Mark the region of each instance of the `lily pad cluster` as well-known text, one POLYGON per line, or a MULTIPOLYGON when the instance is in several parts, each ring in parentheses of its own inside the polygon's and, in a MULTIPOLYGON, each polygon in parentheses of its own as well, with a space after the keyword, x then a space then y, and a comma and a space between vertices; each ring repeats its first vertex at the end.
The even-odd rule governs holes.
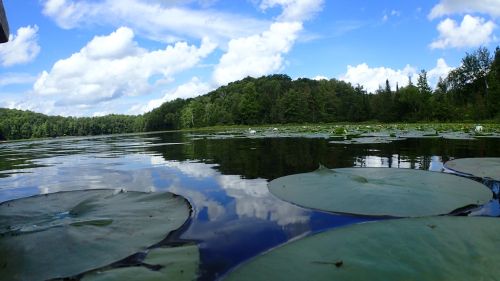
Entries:
POLYGON ((409 138, 434 138, 464 140, 474 140, 478 138, 500 138, 500 126, 497 124, 486 124, 482 125, 472 124, 447 124, 443 123, 419 124, 411 124, 401 123, 399 124, 373 124, 359 125, 337 124, 321 124, 296 126, 284 125, 280 125, 276 127, 262 127, 240 128, 229 127, 225 130, 200 133, 193 133, 190 135, 193 140, 204 139, 256 138, 294 138, 299 137, 332 139, 332 143, 336 144, 359 144, 388 143, 397 140, 403 140, 409 138), (478 126, 482 130, 477 130, 478 126))
MULTIPOLYGON (((112 190, 84 190, 40 195, 6 202, 0 204, 0 255, 1 259, 0 280, 45 280, 73 276, 108 265, 138 252, 145 251, 151 246, 163 240, 171 232, 182 226, 190 216, 191 208, 188 202, 182 197, 166 192, 160 193, 127 192, 112 190)), ((155 255, 162 255, 164 251, 154 250, 155 255)))
MULTIPOLYGON (((226 280, 473 280, 479 278, 486 280, 495 280, 500 271, 495 261, 498 256, 500 220, 496 218, 460 216, 448 216, 456 212, 487 203, 492 197, 491 190, 476 181, 450 174, 408 169, 376 168, 349 168, 332 170, 321 168, 315 172, 286 176, 269 182, 269 191, 281 199, 305 207, 330 212, 369 216, 387 216, 400 218, 352 225, 327 231, 288 243, 253 259, 227 275, 226 280)), ((468 167, 471 163, 458 161, 447 166, 458 167, 460 163, 468 167)), ((498 164, 497 159, 488 164, 498 164)))

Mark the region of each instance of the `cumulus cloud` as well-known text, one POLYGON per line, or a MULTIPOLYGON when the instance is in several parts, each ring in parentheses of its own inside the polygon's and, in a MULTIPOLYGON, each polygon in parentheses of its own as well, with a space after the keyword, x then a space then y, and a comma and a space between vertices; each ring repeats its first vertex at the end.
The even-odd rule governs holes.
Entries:
POLYGON ((260 76, 281 71, 286 64, 285 56, 296 42, 303 28, 303 22, 321 10, 324 0, 269 0, 257 1, 263 11, 277 7, 282 9, 282 13, 273 22, 207 9, 195 10, 191 4, 197 2, 201 7, 213 4, 213 0, 168 1, 160 0, 111 0, 89 1, 63 0, 43 0, 43 13, 54 20, 60 27, 68 29, 92 25, 128 26, 131 28, 118 28, 112 35, 96 37, 78 52, 55 63, 50 71, 44 71, 34 85, 34 91, 39 97, 56 96, 55 106, 61 109, 71 105, 85 106, 95 108, 94 112, 103 112, 101 105, 108 104, 112 101, 124 101, 120 97, 140 95, 149 92, 163 92, 163 98, 152 100, 146 105, 129 106, 128 113, 143 113, 176 98, 187 98, 206 93, 215 87, 249 76, 260 76), (195 66, 215 49, 215 41, 223 52, 213 70, 210 81, 202 81, 195 76, 188 82, 166 92, 162 85, 175 79, 173 74, 195 66), (180 42, 163 50, 152 51, 141 48, 134 40, 134 33, 130 30, 154 40, 178 42, 179 38, 204 38, 199 47, 180 42))
POLYGON ((34 25, 35 26, 30 26, 22 27, 18 29, 16 35, 9 35, 9 42, 0 45, 0 64, 5 67, 11 66, 17 64, 21 64, 30 62, 36 58, 40 51, 40 47, 38 44, 38 26, 34 25))
POLYGON ((273 73, 281 69, 284 63, 283 55, 289 51, 295 42, 299 33, 302 29, 302 24, 299 22, 277 22, 272 24, 268 30, 260 34, 231 40, 228 44, 228 50, 220 59, 219 63, 215 68, 213 75, 214 80, 219 86, 248 76, 255 77, 273 73))
POLYGON ((63 106, 69 104, 76 105, 90 105, 105 101, 113 100, 122 96, 135 96, 149 93, 159 81, 151 82, 153 78, 160 77, 156 80, 168 80, 174 74, 192 67, 214 50, 215 45, 208 40, 202 40, 200 47, 181 42, 168 46, 164 49, 149 51, 138 46, 134 40, 134 33, 130 28, 122 27, 107 36, 96 36, 84 47, 78 52, 65 59, 60 60, 55 63, 50 71, 43 71, 34 85, 35 94, 46 96, 55 96, 58 100, 55 105, 63 106))
MULTIPOLYGON (((202 38, 209 37, 213 40, 235 38, 261 32, 267 26, 268 22, 243 16, 211 10, 196 10, 180 6, 173 6, 177 1, 150 1, 128 0, 105 0, 97 2, 68 0, 44 0, 43 5, 43 13, 54 20, 61 27, 67 29, 75 28, 85 25, 110 25, 118 27, 122 25, 130 26, 144 36, 164 42, 178 41, 180 37, 202 38)), ((208 1, 202 1, 202 5, 208 1)))
POLYGON ((283 10, 281 14, 278 18, 278 20, 283 21, 302 21, 307 20, 311 18, 318 12, 322 9, 323 4, 324 0, 263 0, 260 4, 260 8, 264 11, 270 8, 277 6, 282 6, 283 10))
POLYGON ((493 21, 487 21, 480 17, 474 17, 469 15, 465 15, 460 25, 452 19, 448 18, 440 22, 437 28, 439 32, 439 38, 430 44, 431 49, 442 49, 452 47, 452 48, 471 47, 475 47, 489 43, 494 39, 493 32, 496 26, 493 21))
POLYGON ((428 16, 431 20, 439 17, 459 13, 457 14, 470 13, 479 13, 488 14, 493 17, 497 17, 500 16, 500 1, 496 0, 478 0, 474 1, 468 0, 441 0, 439 4, 435 5, 431 11, 428 16))
POLYGON ((416 78, 417 72, 415 68, 407 64, 402 70, 396 70, 384 67, 379 67, 371 68, 365 63, 355 66, 348 65, 346 73, 342 75, 339 79, 350 83, 354 85, 360 84, 369 92, 374 92, 384 85, 385 85, 386 80, 389 80, 391 87, 395 88, 397 83, 400 86, 404 86, 408 85, 409 77, 411 77, 413 82, 416 82, 416 78))
POLYGON ((213 77, 215 85, 223 85, 236 80, 241 79, 247 76, 257 77, 281 71, 286 62, 283 56, 288 53, 298 39, 299 35, 303 28, 303 22, 309 19, 316 13, 322 9, 323 0, 262 0, 259 6, 263 11, 275 7, 282 7, 282 12, 275 22, 271 24, 267 30, 258 34, 233 39, 229 41, 227 51, 220 59, 214 70, 213 77))
MULTIPOLYGON (((46 100, 42 99, 37 99, 36 97, 32 97, 29 93, 22 93, 23 98, 2 98, 2 101, 0 101, 0 107, 12 109, 24 110, 28 110, 40 113, 47 114, 51 114, 55 113, 54 110, 54 105, 53 101, 46 100)), ((73 111, 74 113, 74 108, 73 111)))
POLYGON ((185 99, 194 97, 208 93, 208 92, 214 88, 210 84, 203 82, 197 77, 193 77, 190 81, 177 87, 174 89, 166 92, 162 98, 149 101, 146 105, 140 105, 136 106, 131 109, 130 113, 135 114, 141 114, 152 110, 158 107, 165 102, 167 102, 179 98, 185 99))
POLYGON ((450 71, 454 69, 453 67, 448 66, 446 62, 443 58, 439 58, 437 61, 436 66, 432 69, 427 72, 427 76, 429 84, 433 87, 438 84, 439 78, 446 78, 450 71))
POLYGON ((316 76, 311 79, 319 81, 322 80, 329 80, 329 78, 325 76, 319 75, 316 76))
MULTIPOLYGON (((409 76, 414 84, 416 84, 418 76, 418 72, 414 66, 407 65, 401 70, 395 70, 391 68, 379 67, 371 68, 365 63, 355 66, 348 65, 346 74, 341 75, 339 79, 350 83, 354 85, 362 85, 367 91, 372 93, 379 89, 379 87, 385 87, 385 81, 389 80, 392 89, 396 88, 396 83, 400 86, 407 86, 409 81, 409 76)), ((427 71, 427 79, 431 87, 434 87, 437 83, 440 77, 444 79, 453 68, 447 65, 446 61, 442 58, 439 58, 436 63, 435 67, 427 71)))

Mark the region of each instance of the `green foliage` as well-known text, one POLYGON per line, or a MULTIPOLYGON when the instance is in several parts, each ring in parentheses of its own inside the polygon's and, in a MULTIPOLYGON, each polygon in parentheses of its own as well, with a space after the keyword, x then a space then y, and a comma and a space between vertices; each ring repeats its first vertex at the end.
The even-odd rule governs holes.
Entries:
POLYGON ((101 117, 85 117, 81 118, 54 116, 49 116, 29 111, 25 111, 0 108, 0 140, 6 140, 53 137, 64 136, 78 136, 125 133, 139 132, 144 130, 144 116, 113 115, 109 115, 101 117))

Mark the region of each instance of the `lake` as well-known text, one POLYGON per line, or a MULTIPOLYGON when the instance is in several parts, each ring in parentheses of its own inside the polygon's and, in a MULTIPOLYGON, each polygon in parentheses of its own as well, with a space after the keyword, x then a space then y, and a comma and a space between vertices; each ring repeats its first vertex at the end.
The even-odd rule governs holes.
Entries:
MULTIPOLYGON (((331 168, 352 167, 391 167, 442 171, 444 162, 454 158, 473 157, 500 157, 500 144, 497 138, 485 138, 473 140, 453 140, 438 138, 412 138, 384 144, 353 144, 331 143, 325 138, 268 137, 257 138, 227 135, 212 136, 211 133, 166 132, 160 133, 55 139, 0 143, 0 202, 37 194, 71 190, 110 188, 139 191, 168 191, 184 196, 193 206, 192 219, 176 235, 177 241, 194 241, 199 245, 201 259, 200 280, 214 280, 242 262, 263 252, 293 239, 328 229, 380 218, 332 214, 305 209, 283 201, 270 194, 267 187, 268 181, 286 175, 313 171, 321 165, 331 168)), ((473 212, 478 215, 500 216, 500 208, 496 198, 479 210, 473 212)), ((486 183, 492 188, 499 188, 497 183, 486 183)))

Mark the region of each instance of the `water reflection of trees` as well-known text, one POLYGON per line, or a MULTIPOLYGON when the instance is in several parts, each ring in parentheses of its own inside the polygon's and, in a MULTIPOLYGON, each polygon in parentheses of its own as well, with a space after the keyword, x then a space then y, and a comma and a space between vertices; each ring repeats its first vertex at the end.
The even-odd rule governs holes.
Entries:
MULTIPOLYGON (((191 140, 187 137, 176 136, 175 140, 189 143, 181 146, 160 146, 147 148, 151 152, 162 155, 166 160, 197 160, 205 163, 216 164, 216 168, 223 174, 241 175, 246 178, 258 178, 273 179, 285 175, 310 171, 315 169, 321 164, 331 168, 350 167, 354 166, 407 168, 431 170, 435 164, 447 161, 451 158, 496 156, 500 156, 500 148, 493 139, 470 140, 420 139, 412 139, 397 141, 387 144, 371 144, 361 145, 329 144, 326 139, 303 138, 273 138, 253 139, 247 138, 203 139, 191 140)), ((170 137, 163 137, 162 141, 172 141, 170 137)))

